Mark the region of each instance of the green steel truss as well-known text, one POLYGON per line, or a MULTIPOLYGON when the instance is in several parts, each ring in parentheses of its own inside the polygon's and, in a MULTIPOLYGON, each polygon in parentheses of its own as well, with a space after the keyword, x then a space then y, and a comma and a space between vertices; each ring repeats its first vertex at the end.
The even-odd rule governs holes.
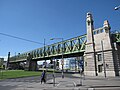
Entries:
MULTIPOLYGON (((29 52, 32 57, 32 59, 41 59, 41 60, 46 58, 53 57, 61 56, 62 55, 62 51, 64 55, 68 55, 78 53, 84 52, 85 51, 86 35, 81 35, 83 36, 79 36, 71 39, 66 40, 62 42, 54 43, 55 44, 48 45, 44 47, 40 48, 24 53, 14 56, 10 58, 10 62, 16 62, 25 61, 27 60, 27 56, 29 52)), ((115 36, 115 40, 114 42, 120 43, 120 33, 116 33, 114 34, 115 36)))
POLYGON ((116 42, 119 43, 120 43, 120 33, 116 33, 115 36, 116 42))
POLYGON ((24 53, 14 56, 10 58, 10 62, 16 62, 25 61, 27 60, 27 56, 29 52, 32 57, 32 59, 42 59, 52 57, 61 56, 62 54, 67 55, 76 53, 80 53, 85 51, 86 36, 87 35, 81 35, 83 36, 79 36, 71 39, 66 40, 62 42, 55 43, 50 45, 48 45, 44 47, 40 48, 24 53))

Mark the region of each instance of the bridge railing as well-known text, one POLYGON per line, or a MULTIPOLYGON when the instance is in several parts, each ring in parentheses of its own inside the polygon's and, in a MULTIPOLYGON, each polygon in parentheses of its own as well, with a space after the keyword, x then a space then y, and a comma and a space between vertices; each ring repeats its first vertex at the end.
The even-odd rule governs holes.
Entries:
POLYGON ((29 53, 23 53, 19 55, 17 55, 10 57, 10 62, 13 62, 24 61, 27 59, 27 54, 29 53))
MULTIPOLYGON (((114 42, 120 43, 120 32, 118 31, 112 31, 111 34, 112 37, 111 37, 113 41, 114 42), (113 39, 114 39, 115 40, 113 40, 113 39)), ((103 27, 93 30, 93 35, 94 35, 105 32, 105 27, 103 27)))
POLYGON ((14 56, 10 58, 10 62, 16 62, 23 61, 27 60, 27 56, 29 52, 32 57, 32 59, 42 59, 48 57, 52 57, 62 55, 63 52, 65 54, 63 55, 77 53, 86 51, 85 50, 86 36, 87 35, 81 35, 83 36, 80 36, 66 40, 62 42, 55 43, 50 45, 48 45, 44 47, 40 48, 24 53, 14 56))
POLYGON ((99 27, 101 28, 95 29, 93 31, 93 35, 100 34, 98 33, 103 33, 104 31, 104 27, 99 27))
POLYGON ((32 54, 33 59, 42 58, 55 56, 62 55, 62 51, 64 54, 67 54, 79 52, 82 51, 80 52, 84 51, 85 47, 86 39, 86 35, 82 35, 84 36, 78 36, 78 37, 63 41, 64 42, 60 42, 45 46, 45 49, 44 47, 36 49, 30 52, 31 56, 32 54))
POLYGON ((116 33, 115 36, 116 42, 119 43, 120 43, 120 33, 116 33))
MULTIPOLYGON (((80 36, 66 40, 62 42, 55 43, 50 45, 48 45, 44 47, 39 48, 28 52, 17 55, 10 58, 10 62, 16 62, 23 61, 27 60, 27 56, 29 52, 33 60, 34 59, 43 59, 48 57, 52 57, 62 55, 63 52, 64 55, 83 52, 85 51, 86 35, 81 35, 83 36, 80 36)), ((113 43, 114 42, 120 43, 120 34, 119 32, 117 33, 112 34, 114 37, 113 43)), ((93 33, 94 35, 97 34, 104 32, 104 27, 103 27, 93 30, 93 33)))
POLYGON ((114 30, 116 31, 112 31, 111 33, 112 39, 113 42, 120 43, 120 31, 114 30))

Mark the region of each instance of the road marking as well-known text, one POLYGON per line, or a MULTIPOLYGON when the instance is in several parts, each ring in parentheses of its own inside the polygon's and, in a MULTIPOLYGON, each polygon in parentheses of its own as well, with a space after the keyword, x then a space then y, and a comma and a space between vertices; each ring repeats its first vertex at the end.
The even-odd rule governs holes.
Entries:
POLYGON ((76 87, 76 84, 73 80, 74 87, 76 87))
POLYGON ((96 90, 93 88, 88 88, 88 90, 96 90))
POLYGON ((61 81, 58 85, 57 83, 57 88, 61 83, 61 81))

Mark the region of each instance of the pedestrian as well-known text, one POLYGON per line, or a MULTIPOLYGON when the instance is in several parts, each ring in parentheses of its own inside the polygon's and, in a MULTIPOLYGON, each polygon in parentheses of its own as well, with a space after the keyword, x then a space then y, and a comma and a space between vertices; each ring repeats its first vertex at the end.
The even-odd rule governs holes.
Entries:
POLYGON ((45 84, 46 82, 46 71, 44 69, 41 76, 41 85, 43 81, 45 84))

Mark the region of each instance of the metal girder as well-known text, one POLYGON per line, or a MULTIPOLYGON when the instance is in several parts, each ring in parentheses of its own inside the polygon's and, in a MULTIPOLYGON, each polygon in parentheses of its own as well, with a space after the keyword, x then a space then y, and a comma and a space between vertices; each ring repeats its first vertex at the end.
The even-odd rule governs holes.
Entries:
POLYGON ((120 33, 116 33, 115 36, 116 42, 119 42, 120 44, 120 33))
MULTIPOLYGON (((48 45, 44 47, 40 48, 27 52, 11 57, 10 56, 10 60, 11 64, 13 62, 18 62, 27 60, 27 56, 29 52, 32 57, 32 59, 42 59, 50 57, 52 57, 57 56, 55 57, 62 55, 62 50, 63 52, 63 54, 66 55, 77 53, 83 52, 85 51, 86 35, 81 35, 83 36, 80 36, 66 40, 62 42, 55 43, 50 45, 48 45)), ((115 42, 120 43, 120 33, 116 33, 114 34, 115 36, 115 42)))
POLYGON ((52 57, 62 55, 62 51, 64 55, 68 54, 66 55, 77 53, 84 52, 85 50, 86 36, 87 35, 81 35, 83 36, 79 36, 71 39, 66 40, 62 42, 55 43, 50 45, 48 45, 44 47, 40 48, 24 53, 14 56, 10 58, 10 62, 16 62, 23 61, 27 60, 27 56, 29 52, 32 57, 32 59, 43 59, 48 57, 52 57))

